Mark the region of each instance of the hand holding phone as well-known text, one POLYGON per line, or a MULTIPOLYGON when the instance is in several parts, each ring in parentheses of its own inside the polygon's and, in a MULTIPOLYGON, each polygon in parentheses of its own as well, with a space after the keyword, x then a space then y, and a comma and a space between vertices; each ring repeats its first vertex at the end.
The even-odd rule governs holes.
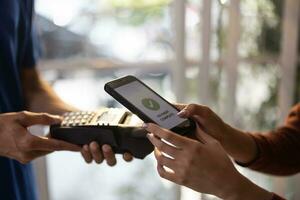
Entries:
POLYGON ((133 76, 126 76, 121 78, 114 80, 105 84, 105 91, 108 93, 128 109, 135 114, 146 123, 155 123, 162 127, 173 131, 179 134, 183 135, 189 133, 195 129, 195 124, 193 120, 181 118, 176 114, 180 111, 174 106, 154 91, 148 86, 137 78, 133 76))

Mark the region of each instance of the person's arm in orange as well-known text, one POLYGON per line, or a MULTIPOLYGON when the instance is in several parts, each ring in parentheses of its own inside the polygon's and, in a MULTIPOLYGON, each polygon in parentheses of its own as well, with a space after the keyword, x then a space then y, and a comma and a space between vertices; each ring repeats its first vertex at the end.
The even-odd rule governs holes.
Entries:
POLYGON ((220 142, 228 154, 236 160, 240 165, 252 168, 254 170, 270 174, 281 175, 288 175, 296 173, 300 171, 300 157, 296 155, 300 148, 300 118, 299 116, 300 104, 296 105, 291 111, 284 125, 273 131, 266 133, 250 133, 234 128, 227 124, 210 109, 208 107, 200 105, 191 104, 185 107, 180 107, 184 109, 180 112, 180 116, 185 117, 192 117, 202 126, 205 131, 220 142))

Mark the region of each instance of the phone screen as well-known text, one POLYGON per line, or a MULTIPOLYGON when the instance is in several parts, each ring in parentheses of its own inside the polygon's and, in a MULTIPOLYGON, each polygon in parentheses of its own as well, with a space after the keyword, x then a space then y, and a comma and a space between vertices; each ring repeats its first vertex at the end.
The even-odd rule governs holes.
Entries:
POLYGON ((134 81, 116 88, 115 87, 115 91, 132 104, 138 109, 150 118, 157 124, 162 127, 167 129, 171 129, 186 121, 186 119, 181 118, 177 115, 178 111, 167 102, 163 99, 154 93, 138 81, 134 81))

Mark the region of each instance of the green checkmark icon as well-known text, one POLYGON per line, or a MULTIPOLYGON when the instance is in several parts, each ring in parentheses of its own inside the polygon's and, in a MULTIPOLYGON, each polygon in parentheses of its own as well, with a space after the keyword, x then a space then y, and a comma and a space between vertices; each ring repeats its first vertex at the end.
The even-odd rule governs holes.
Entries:
POLYGON ((155 111, 159 110, 160 108, 160 106, 158 102, 150 98, 144 98, 143 100, 142 98, 142 103, 144 106, 145 107, 148 109, 155 111))

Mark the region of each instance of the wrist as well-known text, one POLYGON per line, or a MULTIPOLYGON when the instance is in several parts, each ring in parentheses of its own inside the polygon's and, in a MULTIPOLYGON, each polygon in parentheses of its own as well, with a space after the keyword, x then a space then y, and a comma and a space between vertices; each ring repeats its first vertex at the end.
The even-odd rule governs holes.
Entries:
POLYGON ((222 135, 221 133, 221 138, 219 140, 222 146, 227 146, 231 145, 232 142, 234 137, 235 137, 235 134, 237 134, 235 129, 229 125, 225 123, 224 122, 223 133, 222 135))
POLYGON ((241 200, 239 199, 248 200, 258 199, 263 200, 271 200, 273 196, 273 194, 260 187, 256 185, 245 177, 243 175, 239 174, 239 175, 231 184, 230 182, 230 187, 225 191, 222 194, 221 198, 225 200, 241 200))
POLYGON ((242 135, 244 135, 245 134, 241 131, 236 129, 225 123, 223 128, 223 134, 222 132, 221 137, 219 140, 221 144, 227 152, 228 154, 234 158, 238 152, 240 152, 239 146, 241 142, 242 135))
POLYGON ((226 124, 224 128, 224 133, 221 142, 222 145, 228 154, 236 161, 240 163, 248 163, 253 160, 257 155, 258 151, 256 143, 253 138, 252 136, 247 133, 234 128, 226 124))

